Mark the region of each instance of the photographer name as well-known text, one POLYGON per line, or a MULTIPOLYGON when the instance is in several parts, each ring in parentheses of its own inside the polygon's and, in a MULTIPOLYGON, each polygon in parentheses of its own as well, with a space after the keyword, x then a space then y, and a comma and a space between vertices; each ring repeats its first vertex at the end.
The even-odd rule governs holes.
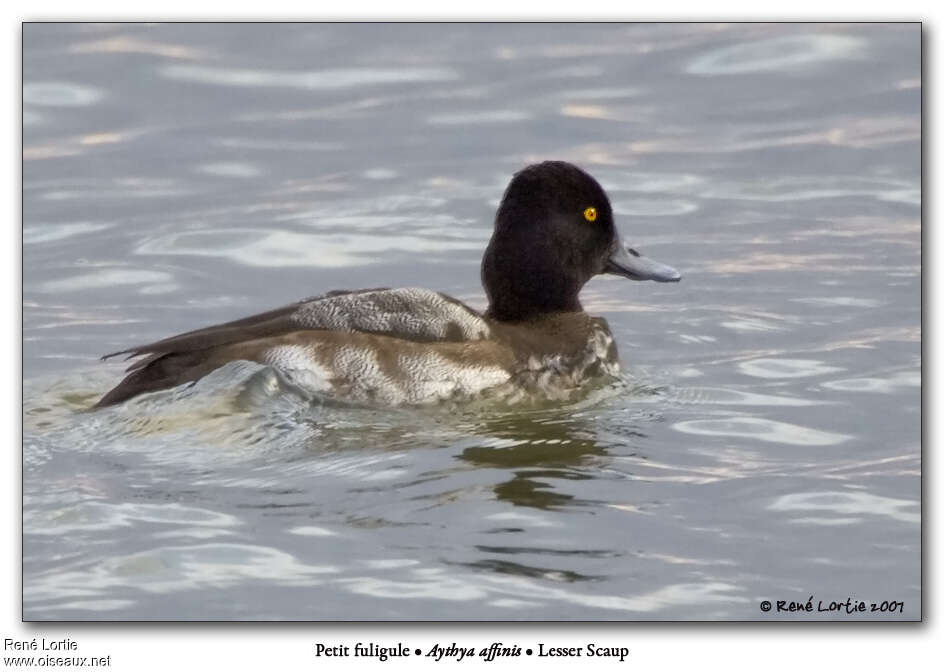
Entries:
POLYGON ((805 601, 776 600, 776 612, 803 612, 807 613, 834 612, 849 614, 877 612, 903 613, 904 602, 899 600, 885 600, 881 602, 870 602, 847 597, 844 601, 836 600, 815 600, 812 595, 805 601))
POLYGON ((7 637, 4 641, 4 650, 25 651, 78 651, 78 643, 68 637, 60 640, 48 640, 44 638, 34 638, 27 640, 18 640, 7 637))

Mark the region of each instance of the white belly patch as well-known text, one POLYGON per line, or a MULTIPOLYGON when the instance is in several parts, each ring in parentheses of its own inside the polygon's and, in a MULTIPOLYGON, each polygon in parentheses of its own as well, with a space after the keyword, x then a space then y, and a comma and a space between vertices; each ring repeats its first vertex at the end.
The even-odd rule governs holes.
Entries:
POLYGON ((512 375, 500 366, 485 365, 475 366, 461 365, 435 352, 401 355, 396 358, 394 366, 382 366, 375 349, 351 345, 334 348, 315 343, 310 345, 279 345, 266 350, 261 358, 264 363, 291 372, 293 380, 315 392, 335 394, 359 401, 374 401, 389 405, 420 405, 475 396, 493 387, 509 381, 512 375))

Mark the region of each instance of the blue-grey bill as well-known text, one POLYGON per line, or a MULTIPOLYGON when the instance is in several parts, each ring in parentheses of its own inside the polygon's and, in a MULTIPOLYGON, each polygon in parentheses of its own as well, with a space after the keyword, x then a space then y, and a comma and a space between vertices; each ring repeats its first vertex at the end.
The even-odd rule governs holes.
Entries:
POLYGON ((650 280, 660 282, 678 282, 681 278, 681 274, 674 268, 643 256, 619 242, 609 259, 604 272, 620 275, 635 280, 650 280))

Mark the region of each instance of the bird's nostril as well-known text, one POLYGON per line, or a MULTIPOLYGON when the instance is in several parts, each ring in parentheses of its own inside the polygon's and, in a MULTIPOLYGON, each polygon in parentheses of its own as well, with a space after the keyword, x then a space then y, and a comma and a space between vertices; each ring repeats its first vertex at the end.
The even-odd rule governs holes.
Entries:
POLYGON ((635 249, 629 248, 627 250, 631 255, 635 257, 639 257, 641 256, 635 249))

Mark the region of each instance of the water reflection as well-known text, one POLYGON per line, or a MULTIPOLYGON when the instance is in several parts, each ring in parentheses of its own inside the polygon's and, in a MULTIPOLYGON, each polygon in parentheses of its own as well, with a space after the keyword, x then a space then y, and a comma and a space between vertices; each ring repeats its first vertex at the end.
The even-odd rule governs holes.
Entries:
POLYGON ((143 54, 159 56, 165 58, 181 60, 205 60, 209 55, 208 51, 195 46, 154 41, 132 36, 117 36, 98 40, 76 43, 69 48, 71 52, 77 54, 143 54))
POLYGON ((913 372, 899 372, 887 378, 869 377, 851 378, 826 382, 822 384, 824 388, 849 392, 859 392, 893 394, 901 388, 919 388, 921 384, 921 374, 913 372))
POLYGON ((153 293, 174 291, 178 286, 173 282, 173 276, 168 273, 157 271, 123 268, 101 269, 93 273, 81 275, 72 275, 64 279, 45 282, 37 289, 42 292, 58 294, 65 293, 86 291, 93 289, 111 287, 118 285, 145 285, 140 291, 153 293))
POLYGON ((810 34, 777 38, 740 44, 710 52, 692 62, 687 68, 688 73, 703 75, 731 75, 769 71, 794 71, 818 62, 862 56, 866 45, 866 40, 845 35, 810 34))
POLYGON ((496 124, 522 122, 531 118, 530 114, 524 111, 508 110, 484 110, 480 111, 459 112, 428 117, 427 122, 433 125, 458 126, 466 126, 472 124, 496 124))
POLYGON ((177 80, 232 87, 261 88, 279 87, 311 90, 348 88, 421 82, 438 82, 458 79, 458 74, 450 68, 419 67, 415 68, 350 68, 303 72, 238 69, 190 65, 171 65, 160 68, 162 76, 177 80))
POLYGON ((572 583, 584 581, 601 581, 604 577, 587 576, 573 571, 566 571, 532 566, 505 560, 490 559, 460 564, 469 569, 486 571, 501 575, 508 575, 534 578, 563 583, 572 583))
POLYGON ((222 177, 241 178, 248 178, 255 177, 263 173, 259 168, 249 163, 241 162, 228 162, 226 163, 216 163, 204 164, 196 167, 197 171, 210 175, 222 177))
POLYGON ((104 97, 103 91, 94 87, 66 82, 31 82, 24 84, 22 96, 24 105, 34 105, 46 107, 83 107, 95 104, 104 97))
POLYGON ((164 504, 158 505, 138 503, 111 504, 106 502, 88 501, 72 504, 68 508, 57 509, 46 509, 43 513, 43 519, 37 519, 32 512, 25 515, 32 533, 47 535, 69 534, 79 531, 94 530, 100 532, 111 528, 126 527, 139 522, 158 523, 189 526, 229 527, 237 524, 237 519, 225 514, 183 506, 178 504, 164 504))
POLYGON ((850 435, 844 435, 757 417, 735 417, 722 419, 692 420, 678 423, 673 427, 681 432, 706 436, 741 437, 770 442, 801 446, 832 446, 851 439, 850 435))
POLYGON ((400 235, 322 234, 300 233, 259 229, 215 229, 211 230, 168 234, 161 237, 155 237, 138 246, 134 253, 142 255, 164 255, 219 256, 250 266, 279 267, 290 266, 336 268, 371 264, 379 253, 399 253, 405 257, 419 252, 430 253, 442 253, 457 250, 481 250, 481 242, 459 239, 437 239, 416 235, 400 235))
MULTIPOLYGON (((793 493, 779 498, 767 507, 774 511, 831 513, 849 515, 872 515, 887 516, 899 521, 911 523, 920 523, 920 514, 914 510, 919 508, 918 502, 885 497, 865 492, 832 491, 824 492, 793 493)), ((842 523, 860 522, 862 518, 843 518, 842 523)), ((816 519, 804 518, 794 522, 816 523, 816 519)))
POLYGON ((794 378, 814 376, 841 371, 840 367, 828 366, 820 361, 814 360, 779 358, 780 359, 760 358, 740 363, 738 367, 741 372, 752 377, 773 379, 794 378))
POLYGON ((492 487, 497 499, 517 505, 542 509, 562 507, 580 503, 574 496, 560 491, 560 481, 593 479, 592 475, 581 471, 589 456, 602 457, 608 453, 584 422, 566 413, 556 414, 524 414, 503 416, 476 424, 475 433, 489 437, 487 443, 465 448, 458 457, 474 466, 497 468, 507 471, 513 477, 492 487))
POLYGON ((110 228, 111 224, 90 222, 75 222, 62 224, 48 223, 42 223, 31 226, 24 227, 23 236, 24 245, 32 245, 62 240, 78 235, 99 231, 110 228))
POLYGON ((78 597, 93 597, 122 588, 131 588, 148 593, 165 593, 211 586, 220 588, 243 583, 248 579, 262 579, 292 585, 316 586, 316 576, 337 573, 336 567, 304 565, 288 554, 269 548, 240 544, 211 543, 185 546, 166 546, 148 551, 113 557, 93 566, 81 565, 69 570, 51 573, 29 591, 29 599, 39 601, 78 597))

